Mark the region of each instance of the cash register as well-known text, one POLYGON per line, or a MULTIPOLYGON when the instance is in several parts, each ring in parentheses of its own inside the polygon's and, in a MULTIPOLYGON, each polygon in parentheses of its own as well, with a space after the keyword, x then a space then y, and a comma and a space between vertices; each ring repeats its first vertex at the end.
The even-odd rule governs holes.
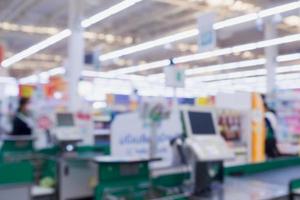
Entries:
POLYGON ((218 180, 219 182, 223 182, 223 160, 234 158, 234 155, 230 148, 227 145, 225 141, 222 137, 218 129, 216 115, 212 108, 192 107, 186 107, 182 109, 183 124, 185 129, 186 135, 185 144, 187 151, 191 152, 189 154, 189 163, 192 167, 192 182, 194 186, 193 191, 194 196, 201 195, 205 192, 209 191, 214 180, 218 180))
POLYGON ((62 148, 60 149, 64 152, 70 152, 74 150, 74 146, 79 142, 82 141, 81 135, 80 134, 76 125, 76 121, 73 113, 69 113, 65 112, 66 113, 56 113, 55 119, 56 125, 55 129, 54 130, 54 134, 57 144, 62 148))

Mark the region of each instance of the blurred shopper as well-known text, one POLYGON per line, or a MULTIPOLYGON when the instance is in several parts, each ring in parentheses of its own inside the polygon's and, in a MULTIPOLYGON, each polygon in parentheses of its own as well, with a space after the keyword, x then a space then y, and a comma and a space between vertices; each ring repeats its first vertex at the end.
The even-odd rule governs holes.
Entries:
POLYGON ((276 132, 277 128, 277 121, 276 112, 268 107, 268 106, 265 101, 265 116, 266 132, 265 151, 266 154, 268 158, 274 158, 282 156, 277 146, 276 132))
POLYGON ((15 115, 12 122, 12 130, 11 135, 17 136, 21 136, 26 135, 28 136, 32 134, 33 123, 30 112, 29 105, 30 103, 30 99, 28 98, 20 98, 19 102, 19 106, 15 115))
POLYGON ((278 148, 278 144, 276 136, 277 134, 277 116, 275 110, 272 109, 267 105, 265 97, 263 97, 264 101, 265 113, 266 135, 265 148, 265 152, 267 157, 272 159, 273 158, 289 156, 295 156, 298 154, 286 153, 282 153, 278 148))

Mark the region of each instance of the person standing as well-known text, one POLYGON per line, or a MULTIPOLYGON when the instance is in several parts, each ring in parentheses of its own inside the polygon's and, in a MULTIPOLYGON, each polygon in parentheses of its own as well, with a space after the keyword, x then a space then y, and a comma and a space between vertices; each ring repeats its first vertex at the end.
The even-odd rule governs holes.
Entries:
POLYGON ((19 106, 15 115, 12 122, 12 130, 11 135, 18 136, 31 136, 33 131, 32 132, 33 127, 33 123, 32 119, 30 115, 30 108, 29 110, 30 99, 28 98, 20 98, 19 102, 19 106))

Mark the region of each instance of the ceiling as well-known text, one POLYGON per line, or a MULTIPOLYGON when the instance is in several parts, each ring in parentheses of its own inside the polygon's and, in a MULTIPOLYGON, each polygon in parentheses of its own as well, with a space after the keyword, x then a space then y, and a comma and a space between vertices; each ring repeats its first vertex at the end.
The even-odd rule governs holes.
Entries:
MULTIPOLYGON (((137 4, 88 28, 85 34, 85 51, 90 52, 100 48, 100 53, 105 53, 148 41, 182 31, 197 27, 197 17, 202 13, 212 11, 216 12, 216 22, 253 12, 294 1, 284 0, 251 0, 247 1, 237 0, 145 0, 137 4)), ((4 44, 7 58, 68 27, 68 1, 56 0, 0 0, 0 43, 4 44)), ((174 57, 198 52, 197 38, 195 37, 167 45, 128 55, 115 59, 103 62, 101 66, 101 71, 106 71, 174 57)), ((19 77, 57 67, 62 65, 67 56, 67 39, 48 48, 13 65, 9 70, 10 75, 19 77)), ((217 31, 217 48, 224 48, 236 45, 259 41, 264 39, 264 32, 260 29, 259 22, 250 22, 244 24, 223 29, 217 31)), ((264 57, 264 53, 261 49, 242 53, 208 59, 184 64, 185 69, 223 63, 233 62, 264 57)), ((300 32, 299 10, 283 14, 277 23, 279 37, 300 32), (289 15, 297 19, 287 22, 289 15)), ((120 0, 84 0, 84 18, 88 17, 122 1, 120 0)), ((300 43, 296 42, 279 46, 279 54, 287 54, 300 52, 300 43)), ((162 69, 156 69, 136 73, 143 75, 160 73, 162 69)))

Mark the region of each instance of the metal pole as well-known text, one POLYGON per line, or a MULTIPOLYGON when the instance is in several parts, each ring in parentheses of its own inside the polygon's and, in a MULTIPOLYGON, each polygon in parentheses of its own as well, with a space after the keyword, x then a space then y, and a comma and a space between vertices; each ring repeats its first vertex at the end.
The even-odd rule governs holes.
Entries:
POLYGON ((83 68, 84 62, 83 60, 84 56, 84 44, 83 29, 81 25, 82 16, 83 8, 84 1, 80 0, 69 0, 69 28, 72 32, 68 42, 68 61, 65 67, 66 69, 66 76, 68 84, 68 96, 69 100, 68 104, 70 111, 77 111, 80 104, 79 101, 78 89, 78 85, 80 78, 81 72, 83 68))
MULTIPOLYGON (((278 64, 276 59, 278 54, 278 47, 276 46, 269 46, 271 47, 266 47, 264 50, 266 58, 266 68, 267 72, 266 79, 267 98, 268 102, 272 102, 272 99, 273 101, 276 90, 276 69, 278 64)), ((264 31, 264 36, 266 40, 272 39, 277 37, 277 31, 276 24, 274 23, 272 18, 268 18, 265 22, 264 31)))

